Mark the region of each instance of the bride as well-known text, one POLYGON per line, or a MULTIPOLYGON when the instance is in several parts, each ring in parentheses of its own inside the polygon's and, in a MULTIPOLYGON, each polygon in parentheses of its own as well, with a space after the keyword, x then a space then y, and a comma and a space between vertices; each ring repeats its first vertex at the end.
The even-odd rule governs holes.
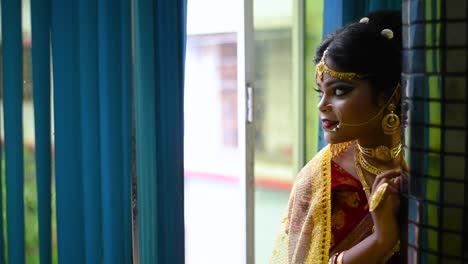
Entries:
POLYGON ((316 52, 316 74, 317 90, 320 100, 318 107, 325 139, 329 144, 318 153, 300 172, 293 186, 286 214, 283 220, 270 263, 344 263, 348 264, 361 263, 399 263, 399 225, 398 220, 400 183, 403 179, 401 166, 405 167, 402 159, 400 83, 401 67, 401 14, 397 11, 379 11, 370 14, 356 23, 350 24, 332 33, 321 43, 316 52))

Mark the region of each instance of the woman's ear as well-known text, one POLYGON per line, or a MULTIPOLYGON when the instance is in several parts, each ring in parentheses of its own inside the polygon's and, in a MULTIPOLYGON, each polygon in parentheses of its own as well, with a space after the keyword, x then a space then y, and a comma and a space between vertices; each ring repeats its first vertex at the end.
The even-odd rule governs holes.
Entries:
POLYGON ((388 101, 389 97, 384 95, 383 93, 379 95, 378 98, 378 107, 381 108, 383 107, 388 103, 386 102, 391 103, 389 102, 388 101))
POLYGON ((385 107, 383 106, 388 105, 391 103, 395 104, 393 105, 398 105, 401 101, 401 87, 398 83, 398 86, 394 89, 396 89, 390 97, 384 93, 381 93, 378 97, 378 106, 381 107, 385 107))

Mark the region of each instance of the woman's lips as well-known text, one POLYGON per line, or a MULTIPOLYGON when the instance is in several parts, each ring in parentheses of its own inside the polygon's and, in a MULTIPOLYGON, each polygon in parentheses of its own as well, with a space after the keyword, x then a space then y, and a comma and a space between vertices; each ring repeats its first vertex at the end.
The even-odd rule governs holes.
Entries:
POLYGON ((338 125, 340 123, 337 121, 332 121, 327 119, 323 119, 321 120, 322 122, 322 128, 325 129, 329 130, 332 129, 338 125))

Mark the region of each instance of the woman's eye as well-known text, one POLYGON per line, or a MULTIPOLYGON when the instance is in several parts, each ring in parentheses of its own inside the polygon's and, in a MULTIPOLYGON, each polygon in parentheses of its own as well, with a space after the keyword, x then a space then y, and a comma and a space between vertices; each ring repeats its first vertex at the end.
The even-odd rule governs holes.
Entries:
POLYGON ((335 89, 335 95, 340 96, 345 94, 347 92, 345 90, 339 89, 335 89))
POLYGON ((344 95, 350 91, 352 89, 346 88, 336 88, 334 89, 334 93, 336 96, 340 96, 344 95))
POLYGON ((322 97, 323 96, 323 92, 319 89, 314 89, 315 93, 316 91, 318 95, 318 97, 322 97))

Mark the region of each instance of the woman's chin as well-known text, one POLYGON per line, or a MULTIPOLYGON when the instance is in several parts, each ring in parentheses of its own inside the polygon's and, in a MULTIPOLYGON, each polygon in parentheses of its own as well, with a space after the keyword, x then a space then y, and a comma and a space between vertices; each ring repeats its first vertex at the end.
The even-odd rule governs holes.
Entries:
POLYGON ((337 140, 339 140, 339 135, 338 137, 337 133, 338 132, 325 130, 323 131, 324 139, 327 143, 332 144, 336 143, 337 140))
POLYGON ((340 143, 347 142, 351 140, 350 138, 344 137, 341 135, 339 135, 339 132, 328 131, 324 131, 324 139, 327 143, 331 144, 335 144, 340 143))

